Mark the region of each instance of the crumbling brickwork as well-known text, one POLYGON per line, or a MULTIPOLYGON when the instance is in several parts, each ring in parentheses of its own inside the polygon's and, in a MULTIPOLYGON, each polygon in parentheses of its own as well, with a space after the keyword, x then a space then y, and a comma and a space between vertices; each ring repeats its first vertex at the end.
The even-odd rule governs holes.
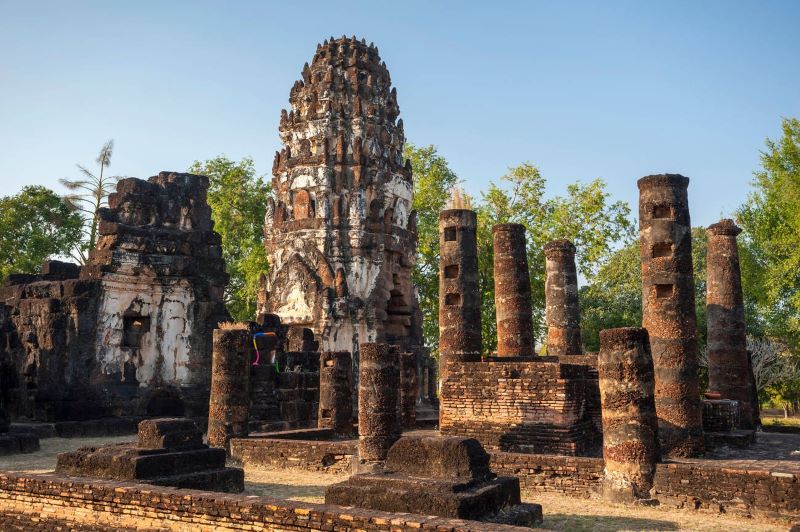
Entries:
POLYGON ((416 357, 414 353, 403 352, 399 354, 400 366, 400 390, 401 394, 400 405, 400 418, 403 429, 413 429, 416 424, 416 413, 418 392, 416 357))
POLYGON ((209 446, 228 449, 229 440, 233 437, 243 437, 248 435, 250 402, 249 383, 251 361, 254 357, 251 335, 246 324, 235 324, 221 329, 214 329, 213 334, 212 368, 207 437, 209 446))
POLYGON ((731 219, 725 219, 708 227, 707 274, 707 343, 709 390, 720 393, 722 398, 738 401, 740 410, 740 424, 742 429, 756 429, 758 405, 752 401, 755 394, 754 383, 747 345, 744 307, 738 249, 736 237, 741 231, 731 219))
POLYGON ((0 329, 7 340, 0 347, 2 372, 0 400, 13 417, 21 416, 44 421, 79 420, 125 415, 188 415, 204 421, 207 414, 211 359, 211 332, 218 322, 229 319, 222 300, 227 278, 218 234, 214 232, 206 195, 209 180, 199 175, 163 172, 147 180, 128 178, 119 180, 116 191, 108 196, 109 207, 100 210, 99 238, 84 267, 54 261, 46 262, 40 275, 11 275, 0 290, 0 329))
POLYGON ((447 379, 450 365, 456 362, 480 361, 482 348, 481 315, 477 244, 477 216, 475 212, 467 209, 451 209, 440 212, 439 221, 440 253, 439 314, 439 342, 440 378, 443 382, 447 379))
POLYGON ((588 368, 584 365, 561 364, 555 357, 542 357, 536 361, 495 357, 483 362, 451 362, 448 378, 442 381, 440 409, 440 430, 443 435, 455 435, 477 438, 487 449, 520 452, 578 455, 594 451, 596 434, 593 422, 586 411, 585 393, 588 368))
POLYGON ((525 229, 522 224, 498 224, 492 227, 493 239, 493 263, 498 346, 497 344, 497 356, 535 356, 533 329, 532 306, 530 275, 528 266, 525 229))
POLYGON ((580 326, 580 317, 578 293, 578 284, 575 260, 575 246, 567 240, 555 240, 546 244, 544 248, 546 260, 546 279, 545 283, 547 338, 547 354, 552 356, 579 355, 583 353, 580 326))
POLYGON ((643 303, 643 327, 648 330, 655 370, 655 398, 662 452, 669 456, 691 456, 702 454, 704 448, 697 354, 695 303, 691 234, 687 189, 690 179, 676 174, 646 176, 638 181, 640 193, 639 208, 643 303))
POLYGON ((156 485, 227 492, 241 492, 244 488, 244 470, 225 467, 226 450, 204 446, 201 433, 194 422, 185 418, 158 418, 143 421, 138 425, 138 443, 127 443, 97 447, 84 447, 58 455, 56 469, 59 474, 118 480, 132 480, 156 485))
POLYGON ((400 436, 401 430, 399 415, 400 392, 399 385, 400 378, 399 371, 400 364, 398 351, 387 344, 373 343, 363 343, 361 347, 361 364, 359 370, 359 400, 358 409, 359 457, 361 461, 370 462, 384 460, 389 449, 400 436))
POLYGON ((660 450, 658 440, 658 425, 654 396, 654 372, 647 331, 641 328, 620 328, 600 331, 600 349, 598 357, 598 369, 603 415, 603 452, 605 466, 602 490, 605 499, 617 502, 633 502, 640 499, 651 499, 649 492, 652 487, 656 464, 660 459, 660 450))
POLYGON ((353 404, 351 379, 352 369, 352 361, 351 354, 345 350, 336 352, 323 352, 320 358, 320 390, 318 428, 330 428, 337 436, 348 436, 354 434, 353 419, 353 404))
POLYGON ((354 387, 357 381, 360 342, 383 342, 399 345, 404 352, 422 345, 421 321, 414 318, 418 306, 410 278, 416 251, 416 215, 412 211, 412 179, 410 163, 403 161, 404 131, 399 115, 396 89, 392 88, 389 72, 374 45, 346 37, 323 42, 290 92, 291 110, 281 112, 279 131, 284 148, 276 155, 273 167, 273 197, 268 200, 264 231, 270 270, 263 287, 261 312, 277 313, 285 324, 311 328, 325 351, 346 350, 353 354, 354 387))

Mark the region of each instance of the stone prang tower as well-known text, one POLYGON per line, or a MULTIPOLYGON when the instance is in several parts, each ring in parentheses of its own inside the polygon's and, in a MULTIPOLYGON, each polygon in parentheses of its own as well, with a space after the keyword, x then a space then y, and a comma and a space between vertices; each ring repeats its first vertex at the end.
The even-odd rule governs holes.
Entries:
POLYGON ((357 376, 359 343, 380 342, 400 345, 401 351, 413 351, 422 345, 420 312, 410 278, 417 244, 415 214, 411 211, 412 187, 411 163, 403 160, 404 135, 395 89, 391 87, 390 76, 374 45, 344 37, 319 44, 312 62, 303 66, 302 77, 290 90, 291 110, 281 112, 279 131, 284 148, 276 154, 273 169, 273 198, 269 198, 264 230, 266 250, 270 261, 270 275, 263 280, 259 312, 277 314, 284 324, 312 329, 323 351, 352 351, 354 372, 357 376))

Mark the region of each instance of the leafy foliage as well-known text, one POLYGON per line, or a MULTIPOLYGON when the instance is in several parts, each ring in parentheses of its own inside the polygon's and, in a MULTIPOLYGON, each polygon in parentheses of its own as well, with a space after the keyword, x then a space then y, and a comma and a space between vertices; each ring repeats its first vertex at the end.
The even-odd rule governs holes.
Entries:
POLYGON ((99 209, 107 206, 107 198, 113 187, 122 176, 105 176, 105 170, 110 164, 114 146, 113 140, 109 140, 102 147, 96 159, 99 169, 99 174, 95 175, 84 166, 76 165, 84 177, 74 180, 63 178, 58 181, 72 192, 64 197, 71 209, 79 213, 83 220, 83 238, 71 251, 71 255, 81 264, 85 264, 88 258, 88 254, 96 245, 99 220, 99 209))
POLYGON ((211 207, 215 230, 221 235, 223 254, 230 279, 225 295, 227 308, 235 320, 254 320, 260 275, 267 272, 269 266, 263 242, 262 231, 266 207, 266 201, 271 189, 270 184, 256 174, 253 160, 248 157, 236 162, 223 155, 203 162, 197 161, 189 168, 190 172, 207 176, 209 180, 208 202, 211 207))
POLYGON ((416 263, 412 273, 412 279, 418 291, 419 304, 423 315, 423 333, 426 344, 435 351, 438 347, 439 265, 439 246, 438 223, 440 211, 445 208, 451 190, 458 182, 457 176, 449 167, 445 158, 438 154, 435 146, 418 147, 407 142, 404 151, 404 156, 411 161, 414 181, 413 209, 416 211, 419 243, 416 263))
POLYGON ((536 167, 528 162, 510 169, 501 179, 505 187, 491 183, 478 208, 478 239, 482 297, 482 323, 485 352, 495 351, 497 345, 494 299, 492 225, 500 223, 520 223, 526 227, 529 266, 532 289, 532 301, 535 338, 542 339, 545 333, 544 315, 545 307, 545 268, 544 245, 551 240, 565 238, 573 242, 577 248, 576 261, 579 273, 586 279, 592 279, 605 261, 612 255, 615 243, 631 237, 633 229, 630 219, 630 207, 622 201, 612 202, 602 180, 596 179, 586 184, 580 182, 568 185, 566 196, 545 197, 545 180, 536 167))
POLYGON ((765 334, 789 346, 797 354, 800 347, 800 119, 785 119, 782 125, 783 137, 777 142, 768 139, 761 157, 762 169, 755 174, 754 189, 747 201, 737 212, 737 219, 743 230, 741 241, 743 282, 746 300, 751 302, 749 319, 752 315, 765 334))
POLYGON ((36 273, 43 261, 53 256, 62 255, 80 242, 81 236, 82 218, 76 213, 72 212, 68 204, 53 191, 42 186, 27 186, 17 195, 0 198, 0 282, 10 273, 36 273))

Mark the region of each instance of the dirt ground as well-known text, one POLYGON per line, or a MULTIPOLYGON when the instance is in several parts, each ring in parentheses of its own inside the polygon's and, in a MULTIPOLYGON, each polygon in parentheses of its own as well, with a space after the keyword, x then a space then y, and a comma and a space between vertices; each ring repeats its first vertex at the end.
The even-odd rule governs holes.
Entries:
MULTIPOLYGON (((635 531, 696 531, 741 532, 785 531, 789 526, 752 519, 748 519, 735 516, 656 507, 634 508, 610 505, 601 501, 576 498, 550 493, 523 493, 523 500, 542 504, 545 522, 540 527, 549 530, 612 532, 635 531)), ((261 469, 246 471, 246 493, 250 495, 265 496, 311 502, 324 502, 325 487, 346 477, 295 470, 261 469)), ((125 436, 121 437, 63 439, 59 438, 42 439, 41 443, 42 449, 37 453, 0 458, 0 470, 23 472, 50 472, 55 468, 56 454, 80 447, 130 441, 136 437, 125 436)))

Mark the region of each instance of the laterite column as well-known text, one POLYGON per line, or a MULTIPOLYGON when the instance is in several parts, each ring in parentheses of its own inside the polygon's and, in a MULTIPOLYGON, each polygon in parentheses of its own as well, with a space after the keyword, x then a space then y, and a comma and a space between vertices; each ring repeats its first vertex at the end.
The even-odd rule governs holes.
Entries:
POLYGON ((249 389, 250 363, 255 358, 249 330, 245 328, 227 328, 213 330, 212 370, 209 409, 208 432, 208 442, 210 446, 228 449, 229 440, 234 437, 246 437, 248 433, 249 410, 250 406, 249 389))
POLYGON ((709 384, 709 391, 719 392, 722 398, 739 401, 740 410, 740 427, 744 429, 755 429, 757 417, 752 399, 754 392, 746 336, 745 318, 738 249, 736 237, 742 231, 731 219, 725 219, 707 228, 707 341, 709 384))
POLYGON ((417 368, 415 352, 404 352, 400 354, 400 367, 401 397, 400 406, 401 424, 403 429, 413 429, 416 424, 416 410, 418 395, 417 368))
POLYGON ((531 356, 535 355, 534 346, 531 292, 524 225, 518 224, 498 224, 493 227, 493 262, 498 345, 496 354, 502 357, 531 356))
POLYGON ((643 326, 648 330, 655 370, 655 397, 662 451, 668 456, 684 457, 697 456, 704 452, 702 413, 698 372, 694 280, 693 275, 691 229, 687 190, 689 179, 676 173, 643 177, 638 182, 640 193, 639 209, 643 302, 643 326))
POLYGON ((629 502, 651 498, 649 492, 652 487, 657 463, 660 459, 658 436, 658 422, 654 397, 654 371, 647 330, 640 328, 619 328, 600 331, 600 349, 598 357, 598 370, 602 409, 604 472, 602 490, 604 499, 616 502, 629 502))
POLYGON ((354 431, 353 422, 353 404, 351 386, 352 356, 348 351, 338 351, 336 352, 322 352, 320 356, 320 395, 319 404, 318 427, 332 429, 335 435, 340 436, 352 435, 354 431))
POLYGON ((358 390, 359 396, 358 407, 359 457, 362 462, 372 462, 384 460, 391 445, 400 438, 401 433, 400 422, 398 414, 400 398, 399 352, 388 344, 376 343, 362 343, 360 347, 359 379, 358 390))
POLYGON ((578 355, 583 354, 581 338, 577 272, 575 262, 576 247, 567 240, 554 240, 545 245, 544 250, 546 261, 546 279, 545 286, 547 337, 547 352, 549 356, 578 355))
POLYGON ((441 211, 439 221, 440 249, 440 290, 439 325, 440 377, 442 381, 447 378, 448 364, 452 362, 469 362, 481 360, 482 341, 481 326, 481 302, 479 282, 477 243, 477 217, 474 211, 466 209, 452 209, 441 211))

